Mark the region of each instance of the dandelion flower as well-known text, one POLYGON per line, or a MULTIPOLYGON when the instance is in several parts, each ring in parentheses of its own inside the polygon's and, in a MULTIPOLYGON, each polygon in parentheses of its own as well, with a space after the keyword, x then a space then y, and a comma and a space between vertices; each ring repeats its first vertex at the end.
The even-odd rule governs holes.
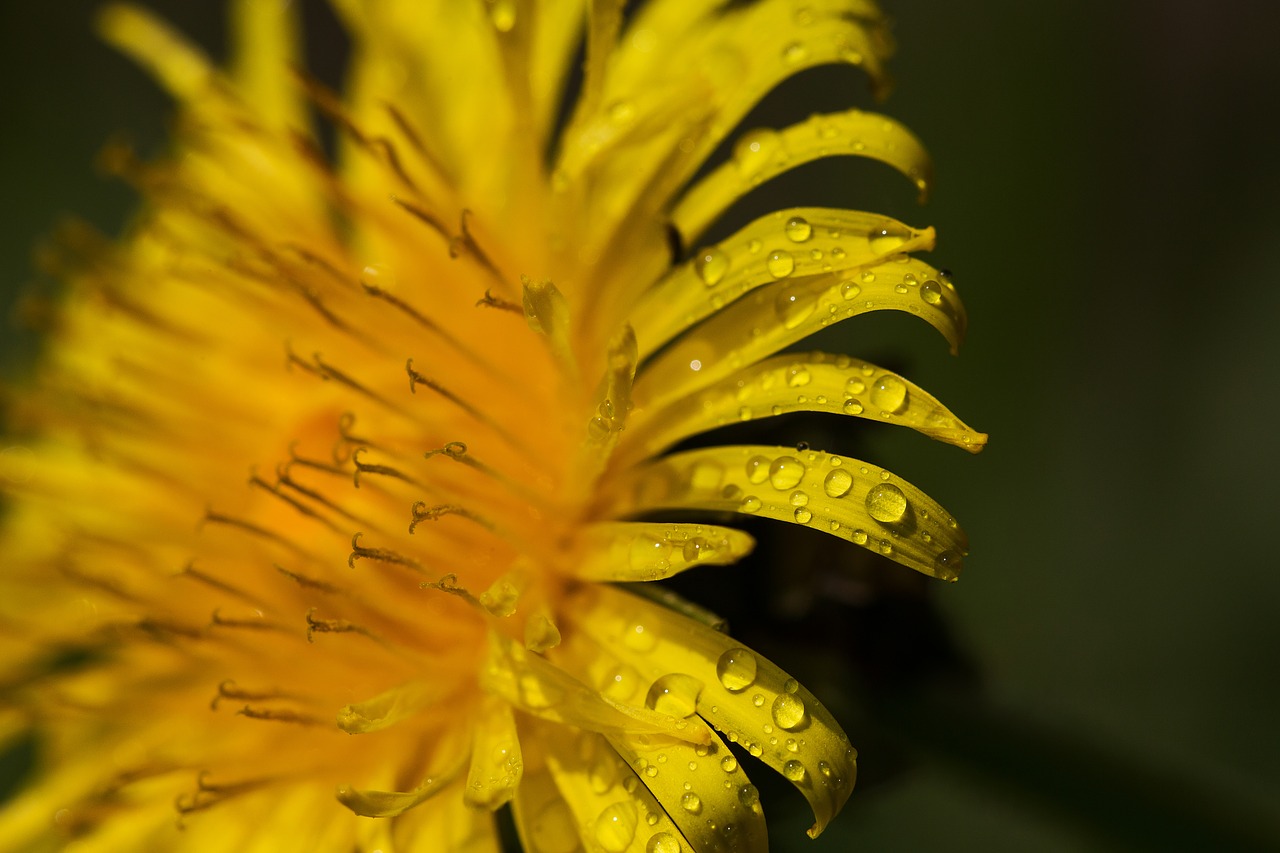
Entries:
POLYGON ((494 811, 508 803, 527 851, 765 850, 763 807, 746 771, 758 762, 790 779, 813 807, 816 836, 850 796, 856 755, 830 712, 775 664, 738 644, 695 606, 633 589, 702 564, 731 564, 753 546, 730 522, 739 513, 773 518, 846 539, 934 577, 954 580, 967 544, 951 515, 910 484, 868 463, 810 449, 726 445, 669 453, 682 440, 730 423, 805 409, 898 424, 974 451, 985 441, 925 392, 894 373, 846 356, 783 351, 824 326, 874 310, 911 311, 958 345, 966 320, 950 279, 915 257, 935 236, 879 215, 824 208, 783 209, 674 261, 672 245, 694 247, 729 204, 777 174, 819 157, 855 154, 888 162, 925 190, 929 165, 918 142, 893 120, 853 110, 778 129, 738 129, 751 107, 784 79, 816 64, 855 63, 879 81, 889 39, 870 0, 735 3, 653 0, 626 17, 621 2, 333 0, 353 43, 348 79, 340 96, 304 74, 290 3, 239 0, 234 7, 235 63, 223 72, 167 25, 132 5, 108 6, 99 20, 103 35, 148 68, 180 104, 173 155, 148 164, 116 145, 103 160, 142 192, 147 205, 119 245, 69 228, 57 263, 68 284, 37 380, 10 402, 0 621, 1 733, 37 733, 41 764, 0 816, 0 849, 361 851, 496 850, 494 811), (585 43, 581 90, 560 128, 560 100, 585 43), (332 160, 311 127, 317 117, 339 131, 332 160), (726 139, 736 139, 729 161, 699 172, 726 139))

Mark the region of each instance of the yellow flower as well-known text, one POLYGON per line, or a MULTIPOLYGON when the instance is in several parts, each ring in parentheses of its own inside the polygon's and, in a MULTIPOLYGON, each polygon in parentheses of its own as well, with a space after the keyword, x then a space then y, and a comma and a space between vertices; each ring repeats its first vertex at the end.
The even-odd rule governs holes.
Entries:
POLYGON ((64 238, 68 292, 35 387, 13 400, 0 606, 1 735, 38 732, 42 766, 0 816, 0 849, 51 849, 71 837, 78 850, 496 850, 493 811, 509 801, 525 848, 539 852, 764 850, 764 811, 745 771, 753 757, 792 781, 813 807, 815 836, 843 805, 855 781, 854 750, 828 710, 772 662, 739 646, 695 606, 608 583, 659 580, 700 564, 730 564, 752 548, 750 536, 720 523, 747 512, 847 539, 929 575, 954 580, 967 544, 951 515, 911 485, 869 463, 804 448, 714 446, 663 455, 685 439, 727 424, 801 410, 850 415, 909 427, 973 451, 986 440, 900 376, 849 356, 779 352, 829 324, 882 308, 914 312, 958 346, 966 318, 949 279, 915 257, 935 236, 879 215, 823 208, 783 209, 676 261, 734 201, 773 176, 816 158, 845 154, 879 158, 927 189, 928 162, 916 139, 889 118, 857 111, 822 115, 785 129, 734 131, 751 107, 785 78, 819 63, 857 63, 878 81, 888 47, 884 21, 869 0, 735 3, 653 0, 624 24, 621 1, 480 0, 333 0, 353 40, 349 79, 340 97, 297 71, 297 34, 289 3, 241 0, 234 5, 235 65, 224 73, 165 25, 133 6, 110 6, 100 20, 104 35, 149 68, 181 103, 175 153, 156 166, 113 148, 106 160, 144 193, 148 205, 120 246, 102 248, 80 231, 64 238), (585 74, 563 131, 556 119, 585 26, 585 74), (340 132, 335 166, 311 131, 311 107, 340 132), (731 160, 698 175, 724 139, 736 137, 731 160), (659 521, 664 511, 702 512, 702 523, 659 521))

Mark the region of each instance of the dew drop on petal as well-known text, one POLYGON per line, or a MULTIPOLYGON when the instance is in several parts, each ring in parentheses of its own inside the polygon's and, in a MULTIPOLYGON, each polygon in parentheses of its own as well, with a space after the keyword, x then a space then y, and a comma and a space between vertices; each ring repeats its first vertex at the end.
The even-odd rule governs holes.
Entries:
POLYGON ((756 814, 761 813, 760 797, 758 789, 753 784, 747 784, 739 788, 738 793, 738 799, 742 806, 749 812, 756 814))
MULTIPOLYGON (((775 312, 783 327, 789 330, 797 328, 812 315, 817 306, 817 301, 804 285, 795 284, 785 287, 775 299, 775 312)), ((773 257, 782 253, 775 253, 770 259, 770 272, 781 278, 789 274, 794 265, 787 254, 788 264, 775 268, 772 263, 773 257), (779 274, 775 270, 786 269, 779 274)))
POLYGON ((872 386, 871 397, 872 403, 887 412, 896 414, 902 412, 906 407, 908 400, 908 391, 906 385, 897 377, 890 375, 884 375, 872 386))
POLYGON ((942 301, 942 289, 938 282, 931 280, 926 280, 921 287, 921 298, 926 302, 932 305, 939 305, 942 301))
POLYGON ((769 472, 771 461, 768 457, 757 455, 749 459, 746 464, 746 474, 748 481, 754 484, 759 484, 765 482, 769 477, 769 472))
POLYGON ((846 300, 851 300, 857 298, 861 292, 861 287, 852 281, 846 280, 841 283, 840 290, 842 297, 846 300))
POLYGON ((796 216, 789 219, 785 226, 785 230, 786 236, 794 242, 802 243, 810 239, 812 235, 812 228, 809 222, 801 216, 796 216))
POLYGON ((947 550, 938 555, 934 561, 935 570, 939 578, 950 581, 957 579, 962 563, 962 555, 952 550, 947 550))
POLYGON ((730 257, 717 247, 708 247, 699 251, 694 258, 694 265, 700 279, 709 287, 713 286, 720 282, 730 267, 730 257))
POLYGON ((645 706, 649 709, 683 719, 692 716, 696 711, 697 701, 704 687, 703 683, 692 676, 682 673, 670 673, 655 680, 649 690, 645 700, 645 706))
POLYGON ((659 832, 652 836, 649 841, 646 848, 646 853, 681 853, 681 847, 677 839, 669 833, 665 832, 659 832))
POLYGON ((803 763, 798 760, 793 759, 786 762, 783 768, 783 774, 786 778, 795 783, 799 783, 803 782, 807 774, 803 763))
POLYGON ((631 623, 625 629, 622 638, 623 645, 632 651, 643 652, 651 651, 657 643, 657 637, 653 630, 640 623, 631 623))
POLYGON ((853 415, 860 415, 864 410, 862 403, 857 398, 849 398, 842 404, 842 409, 846 414, 853 415))
POLYGON ((902 490, 893 484, 881 483, 869 490, 866 499, 867 512, 877 521, 888 524, 900 522, 906 515, 908 508, 908 502, 902 490))
POLYGON ((776 724, 783 729, 793 730, 803 725, 807 717, 807 713, 803 699, 791 693, 781 693, 775 699, 772 706, 772 716, 776 724))
POLYGON ((766 270, 776 279, 781 279, 789 276, 795 269, 795 260, 792 254, 784 250, 776 250, 770 254, 766 261, 766 270))
POLYGON ((718 679, 725 689, 734 693, 744 690, 755 682, 757 674, 757 658, 749 649, 738 647, 726 651, 719 657, 716 667, 718 679))
POLYGON ((840 467, 829 472, 824 480, 824 491, 829 497, 836 498, 844 497, 851 490, 853 483, 853 477, 846 471, 840 467))
POLYGON ((621 801, 605 808, 595 820, 595 837, 603 849, 612 853, 620 853, 628 848, 635 836, 637 821, 635 805, 629 801, 621 801))
POLYGON ((731 754, 727 755, 721 760, 720 765, 723 771, 727 773, 732 773, 736 771, 738 767, 738 763, 736 757, 731 754))
POLYGON ((388 265, 381 263, 371 263, 362 268, 360 275, 361 283, 372 288, 377 288, 384 291, 391 291, 395 289, 397 277, 388 265))
POLYGON ((761 500, 757 497, 753 495, 745 496, 739 505, 739 511, 746 513, 755 513, 759 511, 763 505, 761 500))
POLYGON ((683 809, 692 814, 699 814, 702 810, 702 803, 700 797, 696 794, 692 792, 687 792, 681 798, 680 803, 683 809))
POLYGON ((756 176, 768 166, 780 159, 784 152, 781 137, 775 130, 762 128, 749 131, 741 136, 734 146, 733 159, 738 170, 742 176, 750 178, 756 176))
POLYGON ((811 511, 801 506, 794 511, 793 516, 795 521, 800 524, 806 524, 810 522, 813 516, 811 511))
POLYGON ((800 483, 806 470, 804 465, 797 458, 790 456, 780 456, 773 461, 769 469, 768 476, 770 483, 775 489, 784 490, 792 489, 800 483))

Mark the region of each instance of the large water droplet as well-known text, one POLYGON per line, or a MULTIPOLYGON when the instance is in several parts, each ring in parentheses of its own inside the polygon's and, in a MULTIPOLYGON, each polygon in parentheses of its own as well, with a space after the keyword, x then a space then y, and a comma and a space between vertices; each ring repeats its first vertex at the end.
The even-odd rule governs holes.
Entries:
POLYGON ((656 680, 649 689, 645 702, 647 708, 682 719, 692 716, 696 711, 697 701, 704 687, 703 683, 692 676, 682 673, 669 673, 656 680))
POLYGON ((871 397, 872 403, 886 412, 896 414, 901 412, 906 408, 908 400, 908 390, 905 384, 895 376, 889 375, 884 375, 872 386, 871 397))
POLYGON ((724 652, 718 659, 716 669, 719 680, 726 690, 736 693, 744 690, 755 682, 757 674, 757 660, 755 655, 748 649, 737 647, 724 652))
POLYGON ((699 278, 709 287, 715 285, 722 280, 730 266, 730 257, 717 247, 708 247, 700 250, 695 256, 693 262, 699 278))
POLYGON ((788 220, 785 226, 785 232, 788 238, 794 242, 801 243, 810 239, 812 235, 812 228, 809 222, 801 216, 795 216, 788 220))
POLYGON ((757 513, 762 507, 762 502, 757 496, 751 495, 745 496, 739 505, 739 511, 746 513, 757 513))
POLYGON ((777 696, 772 705, 772 716, 776 724, 783 729, 793 730, 803 725, 807 717, 807 712, 803 701, 799 696, 789 693, 782 693, 777 696))
POLYGON ((813 515, 811 511, 804 507, 800 507, 795 510, 793 514, 794 521, 799 524, 808 524, 812 519, 813 515))
POLYGON ((646 853, 681 853, 681 846, 678 840, 668 832, 659 832, 652 836, 649 841, 646 848, 646 853))
POLYGON ((766 261, 766 267, 771 276, 777 279, 785 278, 793 272, 795 267, 795 260, 791 253, 784 250, 776 250, 769 255, 766 261))
POLYGON ((620 853, 628 848, 635 836, 637 821, 635 805, 629 801, 621 801, 605 808, 596 819, 594 828, 596 839, 604 850, 614 853, 620 853))
POLYGON ((727 755, 721 760, 720 765, 723 771, 727 773, 732 773, 736 771, 738 767, 737 759, 731 754, 727 755))
POLYGON ((866 506, 871 517, 880 522, 890 524, 902 521, 908 511, 908 502, 902 490, 893 484, 881 483, 872 488, 868 493, 866 499, 866 506))
POLYGON ((794 329, 802 325, 807 318, 812 315, 817 305, 817 301, 809 291, 808 287, 802 284, 794 284, 786 287, 781 290, 775 300, 775 312, 785 329, 794 329))
POLYGON ((687 792, 681 798, 680 805, 688 812, 692 814, 699 814, 702 810, 702 803, 700 797, 696 794, 692 792, 687 792))
POLYGON ((798 760, 792 759, 785 763, 783 769, 783 774, 786 778, 795 783, 799 783, 803 782, 807 774, 803 763, 798 760))
POLYGON ((780 456, 773 461, 769 469, 769 482, 775 488, 781 490, 789 490, 798 485, 802 479, 806 469, 804 465, 797 458, 790 456, 780 456))
POLYGON ((937 305, 941 303, 942 299, 942 288, 937 281, 931 280, 927 280, 921 286, 921 298, 926 302, 932 305, 937 305))
POLYGON ((754 484, 759 484, 768 479, 771 460, 767 457, 761 455, 757 455, 749 459, 746 464, 746 474, 749 481, 754 484))
POLYGON ((848 494, 853 484, 853 477, 844 469, 835 469, 828 473, 824 480, 824 491, 829 497, 838 498, 848 494))
POLYGON ((751 813, 759 814, 761 811, 759 790, 753 784, 748 784, 739 788, 738 793, 738 798, 741 805, 751 813))

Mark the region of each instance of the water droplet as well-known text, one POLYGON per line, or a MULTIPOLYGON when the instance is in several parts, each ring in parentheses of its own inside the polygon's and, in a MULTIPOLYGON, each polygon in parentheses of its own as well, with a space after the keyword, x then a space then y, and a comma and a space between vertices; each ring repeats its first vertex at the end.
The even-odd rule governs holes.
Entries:
POLYGON ((757 455, 748 460, 746 464, 746 474, 749 481, 754 484, 759 484, 764 482, 769 476, 769 472, 771 461, 768 457, 757 455))
POLYGON ((362 269, 360 275, 360 281, 368 287, 388 291, 394 290, 397 282, 397 277, 388 265, 381 263, 371 263, 362 269))
POLYGON ((665 832, 659 832, 652 836, 649 841, 646 848, 646 853, 681 853, 681 847, 679 841, 669 833, 665 832))
POLYGON ((634 804, 629 801, 622 801, 608 806, 600 813, 595 822, 595 836, 601 847, 611 853, 620 853, 628 848, 634 838, 637 824, 637 816, 634 804))
POLYGON ((647 708, 682 719, 692 716, 696 711, 697 701, 704 687, 703 682, 689 675, 682 673, 669 673, 656 680, 649 689, 645 702, 647 708))
POLYGON ((962 565, 962 557, 957 551, 947 550, 938 555, 933 562, 938 577, 944 580, 952 581, 957 579, 962 565))
POLYGON ((795 783, 800 783, 804 781, 807 775, 804 765, 800 761, 792 759, 786 762, 783 768, 783 774, 786 778, 795 783))
POLYGON ((803 725, 807 718, 807 714, 803 699, 791 693, 782 693, 777 696, 772 705, 772 716, 776 724, 783 729, 793 730, 803 725))
POLYGON ((757 496, 749 495, 742 500, 739 506, 739 510, 745 513, 757 513, 762 507, 762 502, 757 496))
POLYGON ((862 413, 864 408, 861 402, 855 398, 848 398, 843 404, 842 408, 845 413, 851 415, 858 415, 862 413))
POLYGON ((793 514, 795 521, 800 524, 807 524, 812 518, 812 512, 806 508, 802 507, 796 509, 793 514))
POLYGON ((732 773, 736 771, 738 767, 737 758, 730 754, 725 756, 720 763, 722 770, 727 773, 732 773))
POLYGON ((490 9, 490 19, 495 29, 504 33, 509 32, 515 27, 517 18, 516 0, 494 0, 490 9))
POLYGON ((866 504, 869 514, 877 521, 888 524, 900 522, 906 515, 908 508, 908 503, 903 491, 893 484, 882 483, 877 485, 868 492, 866 499, 866 504))
POLYGON ((672 547, 667 541, 648 534, 642 534, 633 541, 629 551, 629 560, 632 570, 642 574, 650 574, 664 571, 670 566, 669 559, 672 547))
POLYGON ((768 271, 774 278, 779 279, 787 277, 793 272, 795 265, 794 257, 788 252, 784 250, 776 250, 770 254, 766 262, 766 267, 768 271))
POLYGON ((632 104, 624 99, 613 103, 608 109, 608 116, 610 121, 616 125, 624 125, 630 121, 634 116, 635 110, 632 104))
POLYGON ((807 505, 809 501, 809 497, 807 493, 801 490, 797 490, 792 493, 790 497, 790 502, 792 506, 798 507, 802 507, 807 505))
POLYGON ((554 800, 533 820, 530 832, 535 848, 541 853, 573 853, 580 845, 578 826, 567 805, 562 800, 554 800))
POLYGON ((632 623, 625 628, 622 638, 623 645, 629 649, 642 653, 650 651, 657 645, 657 635, 653 630, 640 623, 632 623))
POLYGON ((709 287, 713 286, 720 282, 730 267, 730 257, 717 247, 708 247, 700 250, 695 256, 693 263, 700 279, 709 287))
POLYGON ((873 252, 880 254, 888 254, 893 252, 905 243, 910 236, 910 232, 904 227, 896 223, 887 222, 881 227, 872 229, 868 235, 868 241, 873 252))
POLYGON ((851 538, 854 543, 860 545, 865 545, 868 540, 867 534, 862 529, 857 529, 851 534, 851 538))
POLYGON ((808 56, 808 49, 804 44, 797 42, 793 42, 785 47, 783 53, 783 58, 786 63, 794 65, 799 64, 805 60, 808 56))
POLYGON ((706 538, 695 536, 684 543, 682 550, 682 555, 685 561, 689 563, 693 563, 706 558, 714 554, 716 550, 706 538))
POLYGON ((814 311, 818 303, 812 296, 808 287, 802 284, 794 284, 786 287, 781 290, 775 300, 775 312, 785 328, 790 330, 799 327, 814 311))
POLYGON ((907 293, 909 288, 904 284, 899 284, 894 287, 896 293, 901 295, 907 293))
POLYGON ((812 228, 809 222, 801 216, 791 217, 786 223, 785 228, 786 236, 794 242, 802 243, 810 239, 812 235, 812 228))
POLYGON ((751 813, 759 814, 761 811, 759 790, 753 784, 747 784, 738 789, 738 798, 741 805, 751 813))
POLYGON ((942 299, 942 289, 938 282, 931 280, 927 280, 921 287, 921 298, 926 302, 932 305, 937 305, 941 303, 942 299))
POLYGON ((803 463, 791 456, 780 456, 773 461, 769 469, 769 481, 774 488, 780 490, 788 490, 793 488, 801 482, 806 469, 803 463))
POLYGON ((762 707, 765 701, 765 697, 761 694, 758 693, 753 695, 752 700, 753 706, 757 707, 762 707))
POLYGON ((906 408, 908 401, 908 390, 905 384, 895 376, 889 375, 884 375, 873 385, 871 393, 871 402, 886 412, 897 414, 901 412, 906 408))
POLYGON ((786 380, 789 387, 802 387, 809 384, 811 380, 811 375, 807 368, 802 365, 796 365, 787 369, 786 380))
POLYGON ((694 814, 699 814, 702 810, 702 803, 700 797, 696 794, 692 792, 687 792, 681 798, 680 805, 688 812, 694 814))
POLYGON ((741 136, 734 146, 733 159, 741 175, 745 177, 755 177, 767 167, 785 158, 785 152, 780 135, 775 130, 762 128, 749 131, 741 136))
POLYGON ((853 484, 853 478, 847 471, 839 468, 829 472, 824 480, 824 491, 829 497, 838 498, 848 494, 853 484))
POLYGON ((735 693, 740 692, 753 684, 757 675, 757 660, 754 654, 748 649, 738 647, 726 651, 718 659, 716 669, 719 680, 726 690, 735 693))
POLYGON ((851 300, 856 298, 861 292, 861 287, 852 281, 846 280, 841 283, 840 290, 842 297, 846 300, 851 300))
POLYGON ((797 741, 793 738, 788 738, 785 743, 785 746, 788 751, 794 753, 798 752, 799 747, 797 741))
POLYGON ((763 244, 761 240, 752 238, 746 246, 751 253, 757 253, 762 250, 763 244))

